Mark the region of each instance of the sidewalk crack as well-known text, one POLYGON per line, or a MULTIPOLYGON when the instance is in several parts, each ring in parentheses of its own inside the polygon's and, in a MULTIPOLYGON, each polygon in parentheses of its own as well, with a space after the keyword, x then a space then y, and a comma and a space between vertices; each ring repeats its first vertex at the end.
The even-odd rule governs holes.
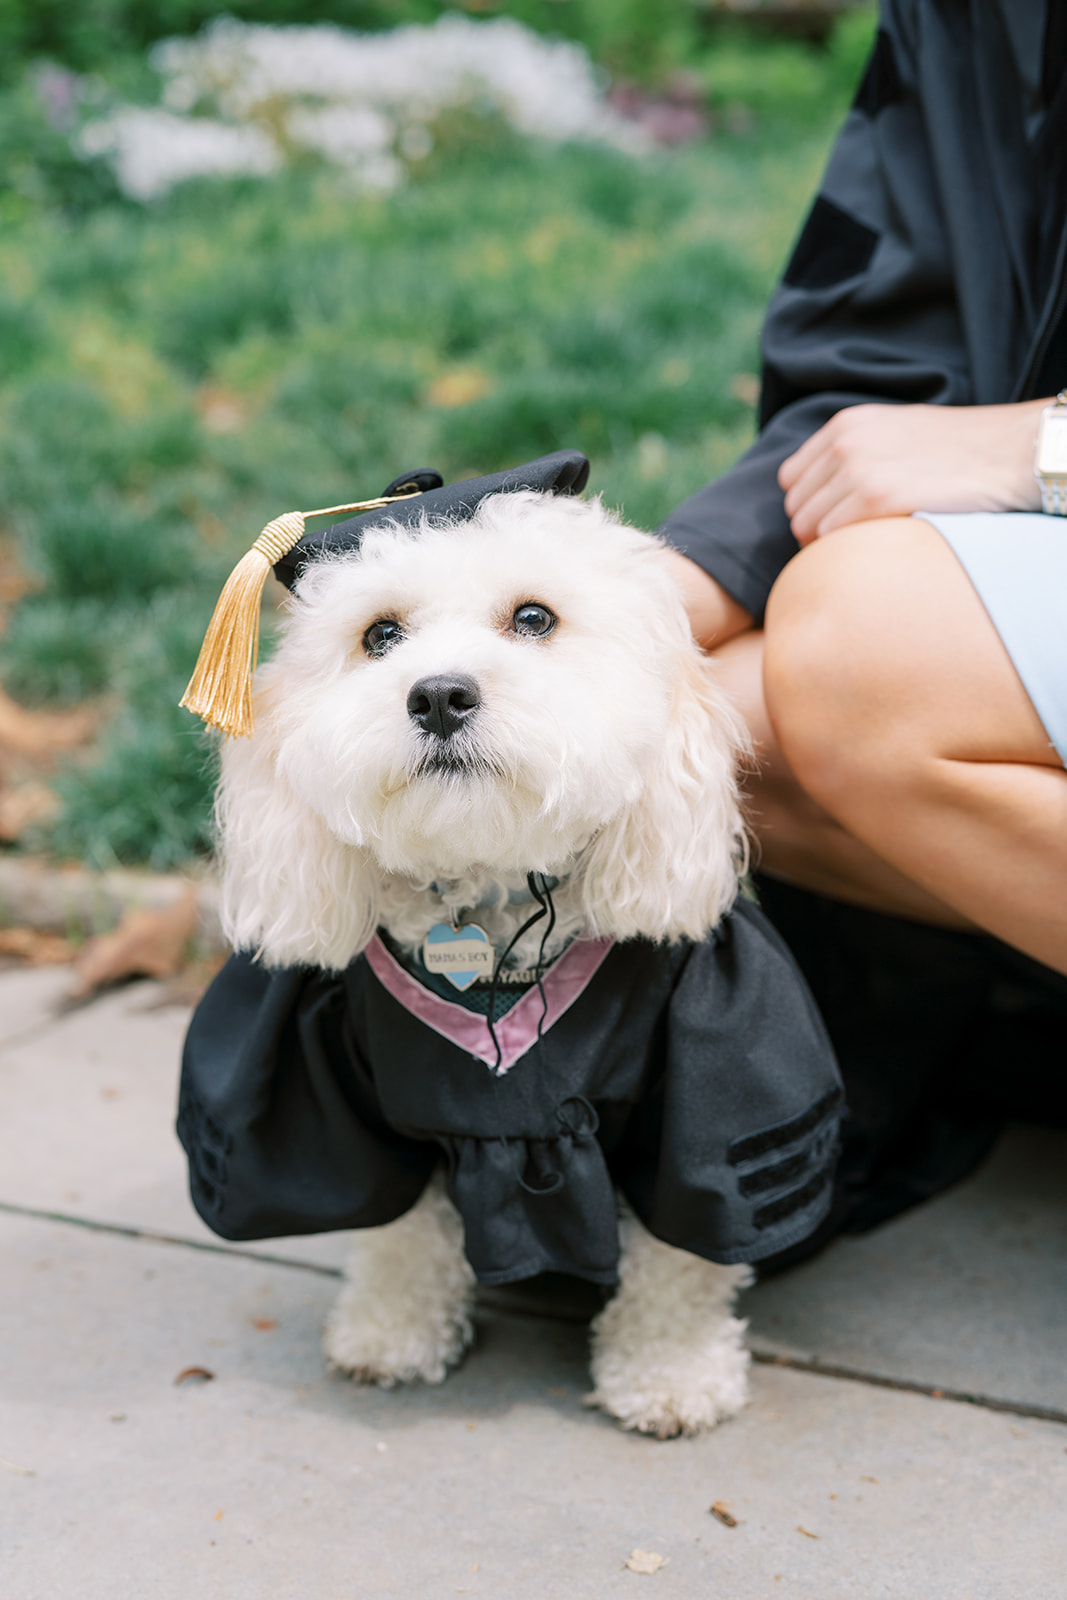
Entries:
MULTIPOLYGON (((751 1350, 753 1361, 761 1365, 781 1367, 829 1380, 852 1382, 902 1393, 911 1393, 956 1404, 965 1404, 984 1410, 1063 1425, 1067 1425, 1067 1409, 1048 1407, 884 1374, 810 1356, 786 1354, 756 1345, 751 1350)), ((259 1264, 281 1267, 335 1279, 344 1277, 341 1268, 273 1253, 254 1252, 235 1244, 196 1239, 110 1222, 0 1200, 0 1215, 57 1223, 107 1235, 241 1259, 259 1264)), ((494 1312, 507 1316, 520 1314, 494 1305, 494 1312)))
POLYGON ((274 1265, 338 1279, 343 1276, 341 1269, 323 1264, 276 1254, 244 1249, 238 1244, 201 1240, 115 1223, 110 1223, 53 1210, 26 1206, 12 1202, 0 1201, 0 1214, 73 1226, 94 1232, 155 1244, 160 1244, 212 1254, 241 1258, 253 1262, 274 1265))
POLYGON ((755 1346, 751 1351, 753 1361, 761 1365, 776 1366, 838 1381, 854 1382, 898 1392, 919 1394, 932 1399, 974 1406, 986 1410, 1067 1425, 1067 1410, 1012 1400, 920 1381, 896 1377, 818 1358, 784 1354, 755 1346))

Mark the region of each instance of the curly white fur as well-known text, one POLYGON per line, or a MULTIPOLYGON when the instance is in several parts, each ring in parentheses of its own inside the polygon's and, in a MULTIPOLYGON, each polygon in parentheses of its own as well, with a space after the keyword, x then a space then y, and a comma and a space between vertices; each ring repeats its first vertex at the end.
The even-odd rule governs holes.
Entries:
MULTIPOLYGON (((704 938, 733 902, 746 851, 734 771, 744 736, 691 632, 658 540, 623 524, 601 504, 524 493, 495 496, 461 525, 408 530, 386 523, 366 535, 360 552, 324 558, 303 573, 279 650, 257 679, 257 735, 224 750, 218 806, 225 928, 236 947, 256 949, 267 963, 345 968, 381 925, 406 948, 416 950, 444 910, 478 909, 478 921, 500 949, 529 914, 508 897, 534 871, 556 876, 557 926, 548 959, 576 934, 667 940, 704 938), (427 735, 406 710, 412 684, 442 673, 474 678, 480 704, 448 742, 461 770, 426 767, 427 735), (547 606, 559 621, 545 638, 520 637, 510 625, 518 605, 547 606), (399 622, 403 634, 385 654, 372 658, 362 644, 369 625, 385 617, 399 622)), ((721 1268, 661 1244, 629 1216, 623 1222, 621 1288, 594 1331, 595 1400, 628 1427, 663 1435, 710 1426, 744 1402, 746 1354, 729 1305, 746 1269, 721 1268)), ((460 1223, 437 1186, 401 1221, 357 1235, 349 1280, 326 1328, 327 1355, 336 1367, 384 1385, 415 1378, 437 1383, 470 1343, 471 1272, 463 1256, 460 1223)), ((510 959, 521 968, 534 962, 541 937, 538 928, 517 945, 510 959)))
POLYGON ((703 1431, 736 1413, 747 1400, 748 1353, 742 1342, 747 1324, 730 1315, 735 1294, 752 1280, 748 1266, 722 1266, 657 1241, 626 1207, 620 1221, 620 1289, 595 1320, 592 1330, 592 1374, 595 1387, 588 1400, 616 1417, 624 1427, 663 1438, 703 1431))
POLYGON ((701 938, 731 905, 744 846, 733 770, 742 734, 708 662, 693 643, 677 591, 656 539, 622 524, 600 504, 515 493, 493 497, 460 526, 407 531, 388 524, 366 536, 361 552, 317 562, 298 585, 284 640, 257 682, 258 733, 225 749, 218 809, 226 930, 237 947, 258 949, 270 964, 310 963, 341 970, 361 951, 385 913, 425 893, 429 924, 440 916, 440 899, 427 893, 431 882, 470 880, 482 896, 538 870, 568 878, 573 916, 591 932, 618 937, 701 938), (464 775, 420 771, 423 740, 406 711, 407 690, 420 677, 451 671, 474 676, 483 695, 477 718, 455 741, 472 766, 464 775), (538 600, 560 618, 544 640, 517 637, 506 628, 516 606, 538 600), (366 626, 384 615, 401 621, 405 638, 381 659, 368 659, 360 644, 366 626))
POLYGON ((436 1176, 412 1210, 388 1226, 361 1231, 350 1258, 346 1284, 328 1319, 323 1340, 330 1365, 362 1380, 385 1387, 418 1380, 436 1385, 460 1359, 474 1338, 470 1312, 475 1279, 463 1253, 461 1221, 446 1196, 441 1178, 436 1176))

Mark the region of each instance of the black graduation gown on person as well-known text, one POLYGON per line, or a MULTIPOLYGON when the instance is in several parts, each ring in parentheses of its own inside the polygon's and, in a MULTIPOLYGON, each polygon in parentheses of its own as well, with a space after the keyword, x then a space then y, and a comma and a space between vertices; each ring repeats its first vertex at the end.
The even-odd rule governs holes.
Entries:
POLYGON ((219 973, 194 1015, 185 1046, 178 1129, 189 1159, 193 1203, 210 1228, 232 1240, 384 1225, 409 1210, 442 1160, 450 1193, 462 1216, 467 1257, 481 1282, 497 1285, 556 1270, 608 1285, 618 1279, 617 1185, 650 1231, 668 1243, 722 1263, 756 1261, 804 1239, 825 1217, 831 1196, 841 1095, 833 1052, 809 992, 782 941, 755 907, 740 901, 709 939, 667 946, 637 939, 613 945, 581 992, 503 1076, 432 1029, 385 987, 364 955, 339 975, 307 967, 271 971, 239 953, 219 973))
POLYGON ((1054 394, 1067 382, 1067 110, 1056 29, 1045 39, 1046 0, 883 0, 880 31, 866 74, 831 154, 820 188, 766 315, 762 341, 763 376, 759 438, 731 469, 672 511, 660 530, 759 620, 778 573, 797 552, 776 476, 780 464, 839 410, 863 402, 990 404, 1054 394))
MULTIPOLYGON (((879 32, 864 76, 765 319, 759 438, 732 468, 671 512, 661 531, 746 607, 759 625, 776 576, 797 552, 776 474, 782 462, 839 410, 860 403, 994 404, 1050 396, 1067 383, 1067 6, 1039 0, 882 0, 879 32)), ((833 1212, 818 1234, 763 1268, 792 1264, 838 1230, 862 1232, 963 1178, 988 1151, 1009 1115, 1067 1124, 1067 980, 994 939, 902 921, 768 879, 760 885, 760 901, 795 952, 824 1017, 842 1069, 848 1106, 833 1212)))

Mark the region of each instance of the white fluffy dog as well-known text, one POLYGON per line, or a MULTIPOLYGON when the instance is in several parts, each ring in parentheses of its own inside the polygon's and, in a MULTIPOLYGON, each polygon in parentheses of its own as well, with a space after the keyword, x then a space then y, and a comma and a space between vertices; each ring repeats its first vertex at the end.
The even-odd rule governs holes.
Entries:
MULTIPOLYGON (((499 953, 529 917, 528 874, 554 879, 555 928, 543 949, 541 925, 529 929, 507 957, 513 968, 548 963, 577 936, 666 942, 705 939, 734 901, 745 847, 734 771, 743 736, 692 636, 659 541, 622 523, 599 503, 521 492, 493 495, 464 523, 408 529, 386 523, 367 533, 360 550, 313 562, 299 580, 281 646, 257 679, 258 733, 224 752, 219 808, 225 922, 232 941, 273 966, 309 965, 340 973, 383 928, 396 950, 416 955, 434 924, 472 911, 499 953)), ((736 1412, 746 1398, 747 1353, 731 1303, 750 1275, 746 1265, 719 1265, 657 1240, 620 1201, 620 1287, 592 1325, 593 1400, 627 1427, 662 1437, 701 1430, 736 1412)), ((464 1256, 461 1221, 438 1177, 400 1220, 356 1233, 348 1281, 325 1329, 329 1361, 363 1381, 440 1381, 470 1343, 474 1275, 464 1256)))

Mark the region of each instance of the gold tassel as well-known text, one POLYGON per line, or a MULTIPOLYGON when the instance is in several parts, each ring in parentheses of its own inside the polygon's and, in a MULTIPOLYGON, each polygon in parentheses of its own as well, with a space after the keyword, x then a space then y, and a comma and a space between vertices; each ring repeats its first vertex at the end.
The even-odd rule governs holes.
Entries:
POLYGON ((267 577, 274 565, 293 549, 304 533, 306 519, 322 515, 349 514, 376 509, 410 497, 408 493, 308 512, 288 512, 270 522, 235 568, 226 583, 209 624, 194 671, 180 704, 201 717, 207 724, 230 736, 249 736, 255 731, 252 701, 252 683, 258 657, 261 600, 267 577))

